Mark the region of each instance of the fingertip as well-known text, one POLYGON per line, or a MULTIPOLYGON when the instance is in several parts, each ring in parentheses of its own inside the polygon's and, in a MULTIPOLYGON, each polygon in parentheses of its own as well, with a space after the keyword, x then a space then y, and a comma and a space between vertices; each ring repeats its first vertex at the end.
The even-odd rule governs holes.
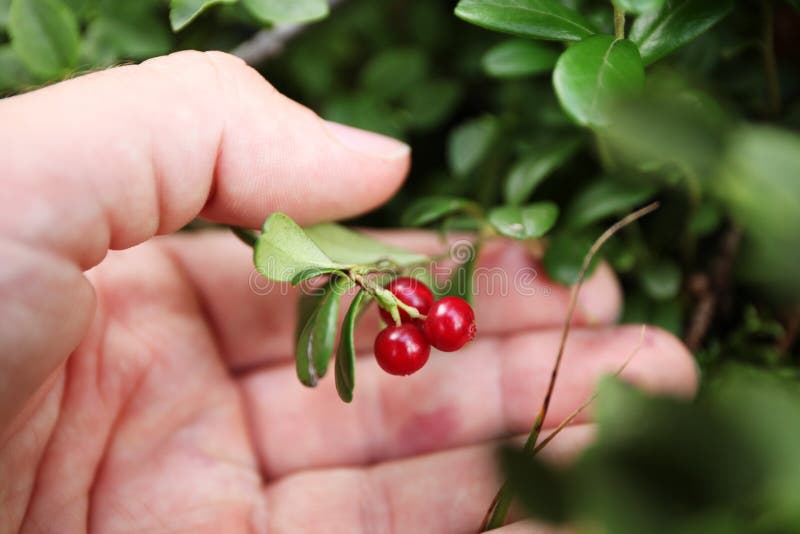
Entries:
POLYGON ((693 356, 684 343, 672 333, 658 327, 649 325, 625 325, 619 327, 619 331, 639 347, 634 355, 628 372, 623 373, 627 376, 635 375, 635 382, 645 389, 652 392, 672 395, 684 398, 691 398, 696 394, 699 384, 699 369, 693 356), (637 357, 640 352, 645 357, 637 364, 637 357))

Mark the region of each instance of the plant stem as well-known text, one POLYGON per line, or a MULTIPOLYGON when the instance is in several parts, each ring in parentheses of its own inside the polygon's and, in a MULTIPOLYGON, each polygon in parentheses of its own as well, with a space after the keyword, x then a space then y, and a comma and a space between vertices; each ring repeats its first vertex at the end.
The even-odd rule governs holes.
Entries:
POLYGON ((625 11, 614 5, 614 21, 615 39, 625 39, 625 11))
POLYGON ((774 17, 772 0, 761 0, 763 17, 762 50, 766 89, 766 111, 769 116, 775 116, 780 112, 781 104, 781 94, 777 63, 774 46, 774 17))
MULTIPOLYGON (((572 319, 577 303, 577 298, 587 272, 594 257, 605 243, 616 233, 621 229, 658 208, 659 202, 654 202, 628 215, 607 229, 594 243, 585 257, 576 282, 571 291, 567 314, 565 318, 555 363, 554 363, 544 399, 523 449, 526 453, 534 454, 535 447, 549 409, 561 364, 572 319)), ((481 526, 481 532, 501 527, 504 522, 513 498, 510 488, 505 482, 492 502, 481 526)))
POLYGON ((234 226, 229 226, 230 230, 243 242, 249 246, 254 247, 257 241, 257 237, 253 231, 245 228, 234 226))

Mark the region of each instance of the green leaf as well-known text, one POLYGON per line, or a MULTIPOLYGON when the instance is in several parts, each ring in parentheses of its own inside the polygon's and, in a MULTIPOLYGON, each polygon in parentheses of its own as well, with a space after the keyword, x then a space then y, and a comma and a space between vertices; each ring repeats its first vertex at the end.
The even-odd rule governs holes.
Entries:
POLYGON ((546 233, 554 226, 558 216, 558 208, 554 203, 546 202, 541 202, 524 206, 504 206, 492 209, 488 215, 488 220, 501 235, 516 239, 527 239, 540 237, 546 233))
POLYGON ((314 322, 313 332, 311 338, 311 347, 313 368, 317 377, 321 378, 326 374, 331 356, 333 352, 337 329, 339 308, 342 295, 355 284, 351 279, 344 277, 336 277, 333 281, 317 312, 314 322))
POLYGON ((251 14, 261 21, 268 23, 294 23, 315 21, 326 17, 329 13, 328 0, 242 0, 243 4, 251 14))
MULTIPOLYGON (((450 296, 457 296, 472 304, 474 299, 473 285, 474 277, 474 273, 479 253, 479 249, 477 244, 473 247, 463 247, 462 250, 464 250, 470 255, 457 266, 449 281, 449 287, 446 294, 450 296)), ((437 285, 433 284, 434 288, 437 285)))
POLYGON ((112 60, 103 63, 110 63, 119 59, 143 59, 166 54, 172 49, 172 35, 166 23, 152 15, 136 20, 103 13, 90 22, 84 44, 89 47, 89 51, 92 57, 101 57, 107 53, 112 60))
POLYGON ((425 131, 437 127, 451 115, 462 95, 462 88, 457 81, 446 79, 441 79, 421 82, 410 88, 405 94, 403 100, 403 110, 406 115, 404 120, 407 125, 417 131, 425 131))
POLYGON ((538 43, 522 39, 510 39, 494 46, 483 56, 482 61, 483 69, 488 75, 499 78, 515 78, 524 77, 551 71, 555 64, 559 54, 551 48, 538 43))
POLYGON ((496 119, 491 116, 485 116, 464 122, 453 130, 448 138, 447 153, 449 169, 457 176, 464 176, 476 168, 487 154, 499 132, 499 126, 496 119))
POLYGON ((360 74, 360 84, 364 90, 374 95, 384 98, 393 98, 405 94, 427 77, 429 66, 425 55, 422 50, 414 48, 393 48, 385 51, 375 56, 369 61, 360 74))
POLYGON ((350 306, 342 324, 339 344, 336 357, 335 370, 335 378, 336 388, 340 398, 344 401, 348 403, 352 401, 355 382, 355 369, 356 357, 354 339, 354 333, 355 323, 360 311, 361 304, 366 294, 364 291, 360 291, 356 296, 350 306))
POLYGON ((291 283, 292 286, 295 286, 305 281, 322 275, 329 274, 336 271, 335 269, 325 268, 309 268, 299 272, 292 278, 291 283))
MULTIPOLYGON (((583 262, 592 245, 592 241, 582 237, 568 234, 562 234, 550 238, 548 244, 543 261, 545 269, 549 277, 555 281, 564 285, 571 285, 576 282, 583 262)), ((599 261, 599 254, 592 261, 586 275, 591 275, 599 261)))
POLYGON ((356 264, 372 264, 384 261, 389 261, 397 265, 404 266, 427 261, 427 256, 407 251, 398 247, 387 245, 377 240, 334 223, 324 223, 305 228, 305 233, 327 257, 336 262, 349 265, 356 264))
POLYGON ((646 264, 641 270, 639 274, 640 278, 640 282, 644 291, 652 298, 656 300, 665 300, 674 298, 678 293, 680 287, 682 275, 678 266, 673 261, 661 261, 661 262, 646 264))
POLYGON ((623 214, 642 204, 656 193, 656 188, 652 186, 639 184, 629 184, 607 179, 603 179, 594 182, 574 196, 565 215, 565 225, 575 228, 582 228, 613 215, 623 214))
POLYGON ((613 4, 628 13, 639 14, 647 13, 659 10, 663 7, 665 0, 612 0, 613 4))
POLYGON ((424 197, 417 200, 410 205, 403 214, 401 220, 402 225, 415 227, 427 225, 444 217, 468 209, 480 209, 473 201, 464 198, 441 196, 433 196, 431 197, 424 197))
POLYGON ((254 262, 258 271, 267 278, 271 280, 289 282, 300 273, 312 268, 331 269, 338 269, 344 267, 335 262, 323 252, 307 234, 293 220, 283 213, 274 213, 265 221, 262 233, 258 238, 254 248, 254 262))
POLYGON ((538 185, 553 172, 561 166, 575 154, 581 145, 580 139, 574 138, 567 138, 552 143, 548 143, 535 146, 526 153, 525 157, 514 165, 505 181, 504 196, 506 202, 510 204, 519 204, 528 199, 538 185))
POLYGON ((44 79, 53 79, 61 76, 77 66, 79 50, 79 31, 76 17, 61 0, 12 0, 9 15, 9 30, 12 46, 22 61, 30 71, 44 79))
POLYGON ((577 12, 564 6, 556 0, 461 0, 455 10, 456 16, 468 22, 488 29, 512 34, 528 38, 564 41, 577 41, 596 33, 590 22, 577 12))
POLYGON ((500 450, 500 462, 502 471, 506 476, 509 487, 529 513, 538 519, 554 525, 564 523, 568 518, 570 498, 571 493, 564 477, 560 475, 554 468, 539 458, 533 456, 528 452, 507 446, 503 446, 500 450))
POLYGON ((583 126, 606 126, 609 121, 604 109, 610 100, 637 93, 643 89, 645 77, 643 64, 635 45, 627 40, 617 40, 608 35, 597 35, 575 45, 566 50, 559 59, 553 74, 553 80, 556 92, 562 107, 575 122, 583 126))
POLYGON ((173 31, 178 31, 184 28, 207 9, 217 4, 234 4, 239 0, 170 0, 170 22, 173 31))
POLYGON ((0 45, 0 91, 4 91, 17 89, 33 82, 29 73, 20 59, 10 45, 0 45))
POLYGON ((646 14, 636 19, 631 28, 629 38, 638 46, 644 64, 650 64, 688 43, 709 29, 727 15, 732 7, 732 0, 668 0, 660 11, 646 14))
POLYGON ((11 0, 0 0, 0 30, 4 30, 8 25, 10 5, 11 5, 11 0))
POLYGON ((718 229, 722 221, 723 217, 719 209, 716 205, 709 203, 705 203, 701 205, 691 214, 687 223, 687 229, 690 234, 697 237, 703 237, 708 235, 718 229))

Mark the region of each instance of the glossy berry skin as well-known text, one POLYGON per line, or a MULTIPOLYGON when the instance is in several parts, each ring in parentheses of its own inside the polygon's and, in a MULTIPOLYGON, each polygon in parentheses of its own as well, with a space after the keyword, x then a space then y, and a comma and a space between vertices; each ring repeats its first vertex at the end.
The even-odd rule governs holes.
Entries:
POLYGON ((394 375, 410 375, 423 367, 429 358, 430 352, 430 346, 420 328, 415 323, 409 323, 399 326, 389 326, 380 332, 376 338, 374 348, 376 359, 381 368, 388 373, 394 375))
POLYGON ((475 315, 471 306, 463 299, 453 296, 449 296, 441 299, 433 304, 423 325, 425 335, 430 344, 441 351, 448 352, 456 351, 473 339, 476 333, 475 315))
MULTIPOLYGON (((434 296, 430 289, 421 281, 417 279, 409 277, 399 277, 389 283, 385 287, 391 292, 402 302, 417 309, 421 315, 426 315, 434 301, 434 296)), ((380 312, 381 317, 386 324, 391 325, 395 324, 389 312, 381 307, 380 312)), ((412 322, 410 315, 401 309, 398 309, 402 324, 412 322)))

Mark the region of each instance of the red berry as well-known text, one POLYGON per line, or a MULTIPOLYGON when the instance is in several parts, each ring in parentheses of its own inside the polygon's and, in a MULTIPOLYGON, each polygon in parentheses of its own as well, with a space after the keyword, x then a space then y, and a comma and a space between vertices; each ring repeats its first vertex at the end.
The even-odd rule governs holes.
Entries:
POLYGON ((388 373, 394 375, 409 375, 421 369, 428 360, 430 352, 430 346, 420 328, 414 322, 398 326, 389 326, 380 332, 376 338, 374 346, 375 356, 380 367, 388 373))
MULTIPOLYGON (((434 297, 431 291, 424 283, 417 279, 409 277, 399 277, 387 284, 386 288, 397 297, 400 301, 409 306, 416 308, 421 315, 426 315, 434 301, 434 297)), ((380 314, 385 323, 391 325, 395 324, 390 314, 387 310, 380 308, 380 314)), ((398 309, 402 323, 412 322, 410 316, 403 309, 398 309)))
POLYGON ((473 339, 476 333, 475 314, 469 303, 459 297, 449 296, 441 299, 433 304, 428 313, 423 326, 425 335, 430 344, 441 351, 448 352, 456 351, 473 339))

